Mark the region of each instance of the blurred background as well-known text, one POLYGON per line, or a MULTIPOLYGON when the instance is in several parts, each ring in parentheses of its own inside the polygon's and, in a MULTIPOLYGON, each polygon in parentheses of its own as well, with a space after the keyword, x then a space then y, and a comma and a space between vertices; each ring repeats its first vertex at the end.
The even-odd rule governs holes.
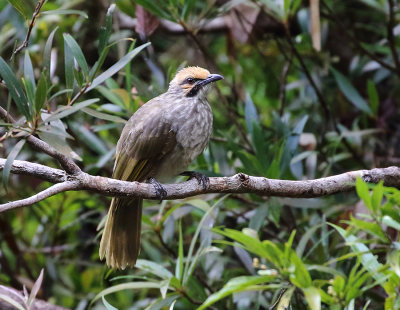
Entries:
MULTIPOLYGON (((271 178, 302 180, 323 177, 355 170, 400 165, 399 91, 400 63, 398 51, 400 27, 398 0, 230 0, 165 0, 77 1, 49 0, 43 5, 32 30, 28 47, 16 54, 12 53, 24 40, 37 2, 27 0, 0 1, 0 54, 18 78, 29 76, 37 82, 44 73, 47 81, 46 99, 31 123, 22 121, 20 127, 0 126, 0 151, 2 159, 8 157, 21 137, 34 130, 39 137, 62 152, 74 158, 85 171, 93 175, 111 176, 116 144, 125 121, 146 101, 167 90, 169 82, 179 68, 191 65, 204 67, 226 77, 208 97, 214 114, 213 136, 208 148, 190 168, 212 176, 229 176, 238 172, 271 178), (133 49, 147 42, 152 42, 117 74, 79 99, 84 100, 95 98, 100 100, 48 125, 41 120, 66 105, 85 84, 84 71, 67 50, 64 33, 69 33, 79 45, 90 69, 100 60, 104 63, 96 70, 99 74, 112 66, 133 49)), ((399 230, 375 223, 381 228, 358 235, 370 222, 357 222, 352 215, 367 210, 355 193, 346 193, 318 199, 294 199, 245 195, 228 195, 212 194, 178 201, 146 202, 143 215, 142 248, 138 270, 109 271, 98 257, 99 236, 110 198, 84 191, 62 193, 29 207, 0 214, 0 283, 18 289, 24 286, 30 291, 42 268, 45 276, 37 297, 64 307, 78 309, 112 309, 110 304, 120 309, 168 309, 173 302, 176 309, 195 309, 214 293, 226 298, 213 305, 214 309, 274 309, 283 296, 289 298, 292 309, 307 309, 318 297, 325 309, 370 309, 400 306, 398 287, 399 272, 378 281, 371 272, 359 286, 350 281, 349 274, 361 270, 359 259, 344 242, 339 230, 334 230, 327 221, 351 230, 370 247, 359 251, 371 251, 382 266, 389 266, 389 256, 398 266, 400 257, 396 251, 399 230), (311 265, 320 267, 303 271, 311 274, 313 291, 307 296, 304 283, 296 283, 289 268, 294 261, 279 268, 269 259, 227 240, 241 241, 225 231, 214 227, 226 227, 244 235, 270 241, 280 249, 289 239, 306 269, 311 265), (257 275, 260 270, 279 272, 272 280, 262 279, 270 286, 250 291, 242 288, 223 295, 222 288, 232 277, 257 275), (343 277, 343 286, 331 284, 338 278, 343 277), (338 294, 353 286, 358 292, 338 294), (389 282, 395 287, 389 292, 389 282)), ((31 177, 12 175, 3 179, 0 195, 1 203, 28 197, 48 187, 49 183, 31 177)), ((56 161, 24 144, 14 154, 17 158, 56 167, 56 161)), ((0 105, 18 118, 23 115, 14 103, 3 80, 0 90, 0 105)), ((396 202, 396 192, 385 191, 396 202)))

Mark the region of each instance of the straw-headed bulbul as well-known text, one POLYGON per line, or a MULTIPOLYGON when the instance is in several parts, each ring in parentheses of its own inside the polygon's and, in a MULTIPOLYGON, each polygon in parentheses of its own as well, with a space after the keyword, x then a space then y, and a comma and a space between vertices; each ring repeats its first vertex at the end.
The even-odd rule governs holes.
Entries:
MULTIPOLYGON (((154 186, 161 200, 166 193, 159 181, 167 181, 184 171, 197 156, 202 153, 209 141, 212 131, 212 111, 206 97, 207 92, 211 83, 224 78, 219 74, 211 74, 208 70, 198 67, 186 67, 178 72, 171 82, 166 92, 152 99, 139 108, 128 121, 123 130, 117 145, 114 169, 112 177, 119 180, 145 182, 150 181, 154 186)), ((140 249, 142 199, 129 197, 114 197, 111 202, 100 245, 100 259, 106 258, 107 265, 113 268, 120 269, 135 265, 140 249)), ((205 185, 207 179, 196 173, 190 175, 186 171, 185 175, 194 176, 205 185)))

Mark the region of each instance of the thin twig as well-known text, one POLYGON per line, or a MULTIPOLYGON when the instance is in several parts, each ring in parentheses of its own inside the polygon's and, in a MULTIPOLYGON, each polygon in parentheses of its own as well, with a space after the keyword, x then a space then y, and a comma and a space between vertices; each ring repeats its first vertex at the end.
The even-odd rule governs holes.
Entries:
POLYGON ((286 83, 287 77, 292 61, 292 56, 290 59, 286 61, 282 71, 282 74, 280 84, 280 91, 279 100, 281 104, 279 112, 279 115, 282 116, 284 111, 286 98, 286 83))
POLYGON ((89 83, 90 82, 86 83, 84 87, 80 89, 80 90, 74 97, 70 102, 68 102, 67 106, 71 106, 84 94, 91 84, 89 83))
POLYGON ((344 26, 339 19, 325 2, 326 1, 322 1, 322 3, 323 7, 327 10, 329 14, 326 14, 322 12, 321 11, 321 15, 328 19, 329 19, 334 22, 340 28, 341 32, 342 35, 346 36, 349 40, 349 42, 355 46, 359 51, 366 55, 370 58, 378 63, 383 67, 397 74, 398 75, 400 74, 396 69, 396 67, 392 66, 389 64, 383 61, 377 56, 362 46, 358 39, 354 36, 348 31, 348 27, 344 26))
MULTIPOLYGON (((334 176, 311 180, 298 181, 271 179, 260 177, 250 176, 240 173, 230 177, 211 177, 209 186, 205 188, 194 179, 176 184, 164 184, 163 186, 167 193, 164 199, 181 199, 202 194, 215 193, 253 193, 266 196, 272 196, 298 198, 315 198, 353 190, 355 181, 360 176, 365 182, 376 183, 382 180, 386 186, 400 187, 400 167, 389 167, 369 170, 361 170, 348 172, 334 176)), ((47 198, 54 194, 71 190, 87 190, 107 196, 125 196, 156 200, 159 200, 159 196, 152 185, 147 183, 131 182, 98 176, 93 176, 84 172, 77 174, 69 174, 61 170, 25 161, 15 160, 11 167, 11 173, 28 175, 59 183, 59 187, 53 187, 33 197, 0 205, 0 212, 19 207, 27 206, 47 198), (37 168, 38 173, 34 172, 37 168)), ((7 159, 0 159, 0 171, 4 168, 7 159)))
POLYGON ((389 46, 390 47, 393 59, 397 72, 397 73, 400 77, 400 63, 398 53, 396 49, 395 37, 394 35, 395 19, 394 4, 393 0, 389 0, 389 21, 387 25, 387 34, 388 38, 389 46))
POLYGON ((21 207, 34 204, 59 193, 74 190, 79 188, 80 186, 79 182, 75 181, 68 181, 56 184, 30 197, 23 199, 7 203, 0 205, 1 212, 4 212, 10 209, 20 208, 21 207))
POLYGON ((281 300, 282 297, 287 290, 287 288, 284 288, 280 290, 278 297, 274 304, 268 309, 270 310, 274 310, 281 300))
MULTIPOLYGON (((331 112, 325 99, 315 82, 310 73, 301 55, 298 51, 294 43, 293 42, 288 28, 284 28, 286 29, 285 35, 286 33, 286 38, 291 48, 293 54, 299 62, 311 86, 314 90, 321 105, 324 111, 325 117, 327 121, 332 123, 334 129, 339 136, 342 134, 334 118, 331 114, 331 112)), ((353 147, 349 143, 346 138, 343 138, 343 144, 352 155, 355 160, 364 168, 368 167, 363 160, 353 147)))
POLYGON ((25 38, 22 44, 17 48, 15 50, 13 53, 13 57, 14 56, 26 47, 27 47, 29 43, 29 39, 33 28, 37 17, 39 14, 42 7, 46 0, 40 0, 37 4, 33 13, 31 22, 29 24, 28 30, 25 38))

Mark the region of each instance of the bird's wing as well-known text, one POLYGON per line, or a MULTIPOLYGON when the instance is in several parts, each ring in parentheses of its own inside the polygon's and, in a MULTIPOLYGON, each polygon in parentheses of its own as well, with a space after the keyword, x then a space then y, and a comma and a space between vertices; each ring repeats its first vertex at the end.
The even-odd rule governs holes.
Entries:
POLYGON ((167 122, 164 114, 166 109, 162 101, 157 97, 142 106, 130 119, 122 132, 117 148, 116 160, 114 168, 113 178, 130 181, 144 181, 156 172, 165 155, 172 151, 176 144, 176 132, 171 127, 171 123, 167 122))

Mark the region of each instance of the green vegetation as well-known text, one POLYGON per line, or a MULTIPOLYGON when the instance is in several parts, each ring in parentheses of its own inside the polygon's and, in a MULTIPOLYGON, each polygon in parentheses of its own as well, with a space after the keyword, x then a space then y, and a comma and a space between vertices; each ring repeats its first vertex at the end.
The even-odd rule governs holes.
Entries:
MULTIPOLYGON (((399 80, 400 76, 399 39, 399 4, 396 0, 312 1, 288 0, 221 1, 169 0, 121 0, 111 4, 101 1, 78 1, 48 0, 39 10, 32 0, 0 0, 0 106, 10 112, 16 121, 5 118, 0 121, 0 157, 7 158, 2 172, 1 203, 29 197, 48 187, 51 183, 27 176, 11 174, 12 161, 18 159, 56 167, 58 162, 26 144, 27 135, 33 134, 76 161, 83 170, 93 175, 111 176, 116 144, 125 121, 147 100, 165 91, 171 78, 180 67, 198 65, 225 76, 210 97, 214 115, 213 137, 207 150, 192 164, 191 169, 213 176, 229 176, 238 172, 277 179, 301 180, 319 178, 355 170, 399 165, 399 80), (31 24, 31 31, 28 47, 19 48, 31 24)), ((109 270, 98 256, 99 240, 110 198, 84 190, 61 193, 33 205, 0 214, 0 284, 21 290, 24 284, 31 295, 19 309, 27 309, 36 297, 67 308, 122 309, 400 309, 400 190, 381 184, 372 185, 357 178, 356 191, 322 198, 300 199, 244 194, 210 194, 174 201, 145 201, 142 224, 142 248, 136 268, 122 271, 109 270)))

